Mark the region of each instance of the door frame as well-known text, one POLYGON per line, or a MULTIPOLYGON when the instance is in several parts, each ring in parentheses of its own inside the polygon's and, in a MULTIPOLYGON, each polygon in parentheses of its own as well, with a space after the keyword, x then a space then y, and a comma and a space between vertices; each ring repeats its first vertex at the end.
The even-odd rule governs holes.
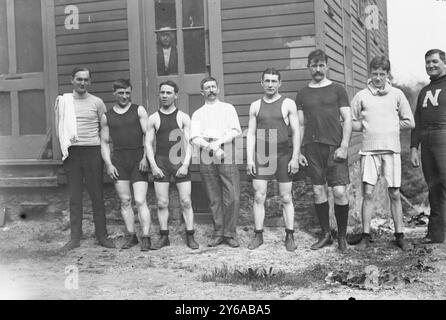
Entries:
MULTIPOLYGON (((154 50, 147 47, 149 41, 145 41, 149 35, 146 27, 148 18, 145 12, 147 5, 144 0, 127 0, 129 45, 130 67, 130 74, 133 87, 133 100, 144 104, 145 108, 151 113, 156 112, 156 106, 149 102, 154 101, 158 91, 157 84, 155 80, 157 76, 157 66, 153 64, 148 64, 146 54, 154 50)), ((219 81, 220 95, 224 100, 224 82, 222 41, 221 18, 221 0, 207 0, 207 20, 213 22, 209 24, 209 45, 210 71, 212 76, 219 81)))
MULTIPOLYGON (((12 85, 13 87, 15 81, 20 81, 24 83, 24 89, 28 86, 44 90, 46 121, 46 131, 47 139, 51 139, 52 155, 52 159, 60 158, 60 148, 57 142, 55 130, 53 105, 58 93, 57 66, 55 31, 55 23, 54 0, 41 0, 41 6, 42 31, 43 51, 43 63, 42 78, 34 78, 35 73, 22 73, 19 80, 11 80, 10 84, 6 83, 4 87, 6 89, 12 85)), ((12 62, 12 69, 10 64, 10 68, 9 73, 5 75, 5 78, 12 77, 16 74, 16 51, 15 47, 16 43, 15 34, 15 18, 13 10, 14 0, 7 0, 8 28, 8 46, 10 63, 12 62)), ((17 127, 19 121, 18 110, 11 110, 11 121, 17 125, 12 127, 11 138, 18 137, 17 127)), ((18 104, 18 93, 11 93, 11 104, 18 104)), ((32 160, 43 160, 37 157, 32 160)), ((1 138, 8 139, 8 135, 1 138)), ((46 145, 42 147, 44 152, 46 145)), ((14 157, 12 160, 20 158, 14 157)))

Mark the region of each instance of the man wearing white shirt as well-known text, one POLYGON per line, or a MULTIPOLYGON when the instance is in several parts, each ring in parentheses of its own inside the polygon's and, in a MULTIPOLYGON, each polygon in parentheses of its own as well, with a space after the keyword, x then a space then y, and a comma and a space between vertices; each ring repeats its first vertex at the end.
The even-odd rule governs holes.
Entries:
POLYGON ((214 222, 214 240, 208 245, 215 246, 225 243, 232 247, 240 247, 236 238, 236 224, 239 212, 240 202, 240 181, 238 168, 235 162, 233 140, 242 133, 237 113, 233 105, 223 102, 218 99, 219 90, 217 80, 211 77, 207 77, 201 81, 201 92, 205 99, 205 104, 193 113, 191 124, 191 143, 202 150, 200 160, 200 172, 205 189, 210 202, 210 207, 214 222))

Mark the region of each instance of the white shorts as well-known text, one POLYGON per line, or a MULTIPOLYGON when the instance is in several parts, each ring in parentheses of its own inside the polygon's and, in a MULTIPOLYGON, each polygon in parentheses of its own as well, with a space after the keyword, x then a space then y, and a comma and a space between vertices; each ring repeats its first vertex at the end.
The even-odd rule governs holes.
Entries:
POLYGON ((380 175, 384 176, 386 180, 389 187, 393 188, 397 188, 401 187, 401 157, 399 153, 386 153, 384 154, 369 154, 361 156, 361 163, 362 181, 367 183, 371 185, 376 185, 380 175))

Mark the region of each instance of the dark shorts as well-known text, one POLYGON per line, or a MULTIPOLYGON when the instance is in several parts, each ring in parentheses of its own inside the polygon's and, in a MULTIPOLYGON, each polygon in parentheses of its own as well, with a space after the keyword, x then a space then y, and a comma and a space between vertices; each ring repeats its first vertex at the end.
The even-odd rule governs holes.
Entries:
POLYGON ((176 177, 176 174, 179 168, 181 167, 182 163, 174 164, 172 164, 168 156, 163 156, 155 155, 155 161, 157 165, 162 171, 164 175, 164 178, 155 178, 154 176, 154 181, 157 182, 170 182, 172 181, 176 183, 191 181, 191 177, 189 169, 186 176, 181 178, 176 177))
POLYGON ((264 154, 256 152, 255 160, 256 168, 256 175, 251 178, 258 180, 271 180, 276 179, 279 183, 288 182, 292 182, 293 176, 288 173, 288 165, 291 159, 292 155, 291 148, 290 150, 286 144, 286 148, 278 147, 278 150, 275 152, 270 154, 269 150, 265 150, 264 154))
POLYGON ((143 157, 144 153, 143 147, 139 149, 117 150, 113 152, 112 160, 112 164, 117 168, 119 176, 117 180, 129 181, 132 183, 141 181, 148 182, 148 172, 141 172, 139 169, 139 164, 143 157))
POLYGON ((307 175, 311 178, 313 185, 324 185, 327 183, 329 187, 346 185, 350 183, 349 174, 348 159, 341 161, 334 161, 334 151, 340 147, 319 143, 305 144, 304 153, 308 163, 307 175))

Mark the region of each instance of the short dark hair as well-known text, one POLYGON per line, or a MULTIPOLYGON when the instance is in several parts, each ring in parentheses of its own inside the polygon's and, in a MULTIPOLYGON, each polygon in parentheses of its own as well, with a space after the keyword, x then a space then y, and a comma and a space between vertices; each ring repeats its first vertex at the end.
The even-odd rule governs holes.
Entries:
POLYGON ((317 49, 313 51, 308 55, 308 65, 309 67, 312 60, 319 61, 323 61, 326 63, 328 63, 328 57, 326 53, 322 50, 321 49, 317 49))
POLYGON ((264 80, 264 76, 267 74, 273 75, 277 75, 278 77, 279 82, 281 79, 281 75, 279 71, 274 68, 268 67, 270 68, 265 69, 262 73, 262 75, 261 80, 263 81, 264 80))
POLYGON ((214 77, 208 76, 201 80, 200 84, 200 88, 203 89, 204 84, 207 82, 214 81, 217 85, 218 87, 218 82, 214 77))
POLYGON ((170 86, 174 88, 174 92, 177 93, 179 92, 179 88, 177 84, 174 82, 170 80, 166 80, 166 81, 161 82, 159 86, 159 88, 160 90, 163 85, 167 85, 170 86))
POLYGON ((370 71, 374 70, 375 69, 381 68, 387 72, 390 72, 391 68, 391 65, 389 59, 385 56, 377 56, 373 58, 370 63, 369 66, 370 71))
POLYGON ((80 72, 81 71, 88 71, 89 73, 90 79, 91 77, 91 72, 88 68, 84 67, 75 67, 72 71, 71 75, 73 79, 75 77, 76 73, 80 72))
POLYGON ((444 51, 439 49, 432 49, 428 51, 427 51, 425 55, 425 59, 432 55, 436 54, 438 53, 440 58, 442 61, 446 61, 446 55, 444 51))
POLYGON ((132 86, 129 79, 118 79, 114 81, 112 85, 113 87, 113 91, 116 91, 118 89, 127 89, 128 87, 132 88, 132 86))

